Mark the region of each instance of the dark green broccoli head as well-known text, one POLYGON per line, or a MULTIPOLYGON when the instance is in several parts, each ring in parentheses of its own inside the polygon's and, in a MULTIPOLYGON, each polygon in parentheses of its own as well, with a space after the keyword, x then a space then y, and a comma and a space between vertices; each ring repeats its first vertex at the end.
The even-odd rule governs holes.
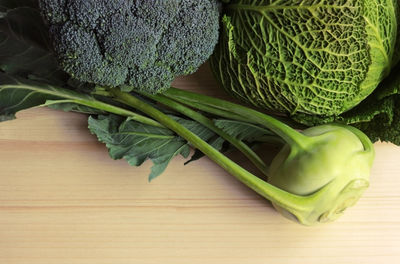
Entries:
POLYGON ((112 0, 39 0, 42 15, 49 26, 55 52, 63 69, 69 74, 78 80, 113 87, 127 85, 153 93, 168 88, 175 77, 192 73, 211 55, 218 38, 219 14, 217 0, 112 0))

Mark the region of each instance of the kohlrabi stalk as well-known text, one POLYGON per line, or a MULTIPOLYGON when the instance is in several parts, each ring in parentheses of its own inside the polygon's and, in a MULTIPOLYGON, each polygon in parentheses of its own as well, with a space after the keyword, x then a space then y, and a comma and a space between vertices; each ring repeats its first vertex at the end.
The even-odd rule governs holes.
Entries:
POLYGON ((223 130, 216 126, 212 120, 198 112, 193 110, 192 109, 166 97, 161 95, 152 95, 141 93, 143 95, 155 101, 168 106, 170 108, 182 114, 187 116, 211 130, 229 142, 248 158, 261 172, 267 176, 268 171, 268 167, 260 157, 246 144, 242 141, 230 135, 223 130))
POLYGON ((232 119, 242 120, 246 120, 246 122, 257 124, 267 128, 282 138, 286 142, 301 148, 306 148, 308 144, 311 144, 311 140, 307 137, 281 122, 276 119, 257 111, 234 103, 204 95, 203 95, 174 88, 170 88, 162 94, 162 95, 174 100, 206 112, 232 119), (239 119, 235 118, 236 115, 239 119))
MULTIPOLYGON (((264 126, 283 138, 287 143, 272 162, 269 171, 269 182, 264 181, 250 173, 194 134, 189 130, 149 104, 130 94, 122 92, 117 89, 110 89, 110 93, 115 99, 128 105, 146 114, 185 139, 235 177, 261 195, 270 200, 276 209, 284 215, 303 224, 308 225, 335 220, 348 207, 353 205, 360 197, 364 190, 368 187, 370 170, 374 157, 373 145, 366 135, 353 127, 336 124, 323 125, 307 129, 300 133, 279 121, 269 116, 239 105, 233 104, 226 101, 192 93, 169 90, 164 94, 172 100, 178 100, 195 107, 203 105, 207 108, 216 110, 226 114, 232 113, 240 118, 247 117, 248 121, 264 126)), ((189 117, 192 112, 186 112, 189 117)), ((168 101, 163 102, 168 106, 168 101)))

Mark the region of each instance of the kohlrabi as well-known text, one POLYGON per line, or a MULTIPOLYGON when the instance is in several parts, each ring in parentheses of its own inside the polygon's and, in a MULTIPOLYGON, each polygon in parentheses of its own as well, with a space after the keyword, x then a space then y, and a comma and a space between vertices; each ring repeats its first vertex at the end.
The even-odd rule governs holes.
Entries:
POLYGON ((274 159, 268 170, 268 182, 261 179, 250 173, 205 142, 200 138, 184 127, 152 106, 144 102, 133 95, 122 92, 117 89, 110 89, 109 93, 118 101, 126 104, 148 115, 190 142, 195 148, 201 151, 235 177, 264 197, 271 201, 275 208, 284 215, 303 224, 308 225, 335 220, 348 207, 353 205, 360 197, 369 184, 370 171, 374 158, 374 149, 370 140, 360 131, 352 127, 339 124, 330 124, 313 127, 300 132, 269 116, 251 109, 222 100, 172 88, 161 95, 154 95, 142 94, 190 117, 194 114, 187 106, 219 116, 241 120, 245 119, 250 122, 269 129, 282 138, 287 143, 274 159))

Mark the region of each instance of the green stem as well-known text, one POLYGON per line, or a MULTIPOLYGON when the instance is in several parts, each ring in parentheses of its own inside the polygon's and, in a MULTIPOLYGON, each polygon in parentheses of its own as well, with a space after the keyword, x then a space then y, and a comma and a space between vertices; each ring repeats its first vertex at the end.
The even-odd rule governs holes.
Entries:
POLYGON ((95 100, 92 101, 76 100, 75 99, 75 103, 83 105, 90 107, 119 115, 128 117, 133 120, 137 121, 141 123, 157 127, 161 127, 163 128, 164 126, 158 122, 150 118, 141 115, 131 111, 99 101, 95 100))
POLYGON ((240 105, 223 100, 174 88, 170 88, 164 92, 164 95, 182 103, 192 105, 200 110, 215 114, 218 114, 220 110, 238 115, 242 118, 247 119, 247 122, 252 122, 267 128, 283 138, 285 142, 292 146, 296 146, 301 149, 307 149, 310 144, 312 144, 312 139, 295 130, 274 118, 259 112, 240 105))
POLYGON ((195 134, 171 118, 155 108, 130 94, 122 92, 116 88, 112 88, 110 91, 116 99, 144 113, 153 118, 192 144, 196 148, 201 151, 212 160, 222 167, 229 173, 234 176, 243 183, 267 199, 284 208, 296 215, 301 215, 300 212, 307 212, 311 210, 307 202, 309 198, 305 196, 294 195, 276 187, 262 180, 249 172, 225 156, 195 134))
POLYGON ((131 111, 115 106, 101 102, 92 98, 88 97, 89 98, 76 99, 54 100, 39 106, 47 106, 65 103, 73 103, 85 106, 106 112, 128 117, 133 120, 137 121, 141 123, 153 126, 158 127, 164 128, 164 126, 152 119, 141 115, 131 111))
POLYGON ((268 167, 260 157, 246 144, 242 141, 236 138, 231 136, 227 133, 215 125, 212 120, 197 112, 188 107, 181 104, 162 95, 152 95, 145 93, 140 93, 140 94, 160 103, 165 105, 186 116, 196 121, 214 132, 226 140, 234 146, 246 156, 263 174, 267 176, 268 171, 268 167))
POLYGON ((259 142, 266 143, 279 146, 283 147, 282 146, 286 143, 280 137, 273 135, 267 135, 257 138, 258 143, 259 142))
MULTIPOLYGON (((68 103, 66 102, 74 103, 90 107, 95 109, 100 110, 119 115, 128 117, 139 122, 153 126, 159 127, 163 127, 160 123, 150 118, 141 115, 131 111, 97 100, 93 97, 86 94, 79 93, 73 90, 67 89, 60 87, 48 84, 39 83, 20 78, 16 78, 7 76, 6 81, 11 82, 0 85, 0 91, 6 89, 20 90, 23 91, 25 90, 30 91, 33 93, 38 93, 47 95, 53 98, 61 98, 52 100, 49 104, 56 104, 57 102, 62 103, 68 103)), ((44 104, 40 106, 45 106, 48 104, 44 103, 44 104)), ((0 74, 0 78, 5 76, 0 74)))
MULTIPOLYGON (((249 122, 248 118, 245 118, 232 112, 233 111, 227 111, 213 107, 209 106, 205 104, 198 103, 193 101, 187 102, 179 98, 174 98, 174 97, 167 94, 162 95, 173 100, 189 106, 193 108, 195 108, 207 113, 220 117, 222 117, 233 120, 249 123, 249 122)), ((253 123, 255 122, 250 122, 253 123)))

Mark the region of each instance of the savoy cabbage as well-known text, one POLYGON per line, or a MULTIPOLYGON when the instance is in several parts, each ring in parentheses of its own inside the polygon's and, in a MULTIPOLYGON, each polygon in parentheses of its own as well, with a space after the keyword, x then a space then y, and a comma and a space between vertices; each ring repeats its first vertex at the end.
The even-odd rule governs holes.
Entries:
POLYGON ((398 0, 230 0, 225 2, 220 42, 211 60, 211 65, 216 77, 225 89, 237 97, 256 106, 293 115, 335 116, 353 108, 368 96, 388 74, 399 57, 395 48, 398 36, 397 18, 398 8, 398 0))

